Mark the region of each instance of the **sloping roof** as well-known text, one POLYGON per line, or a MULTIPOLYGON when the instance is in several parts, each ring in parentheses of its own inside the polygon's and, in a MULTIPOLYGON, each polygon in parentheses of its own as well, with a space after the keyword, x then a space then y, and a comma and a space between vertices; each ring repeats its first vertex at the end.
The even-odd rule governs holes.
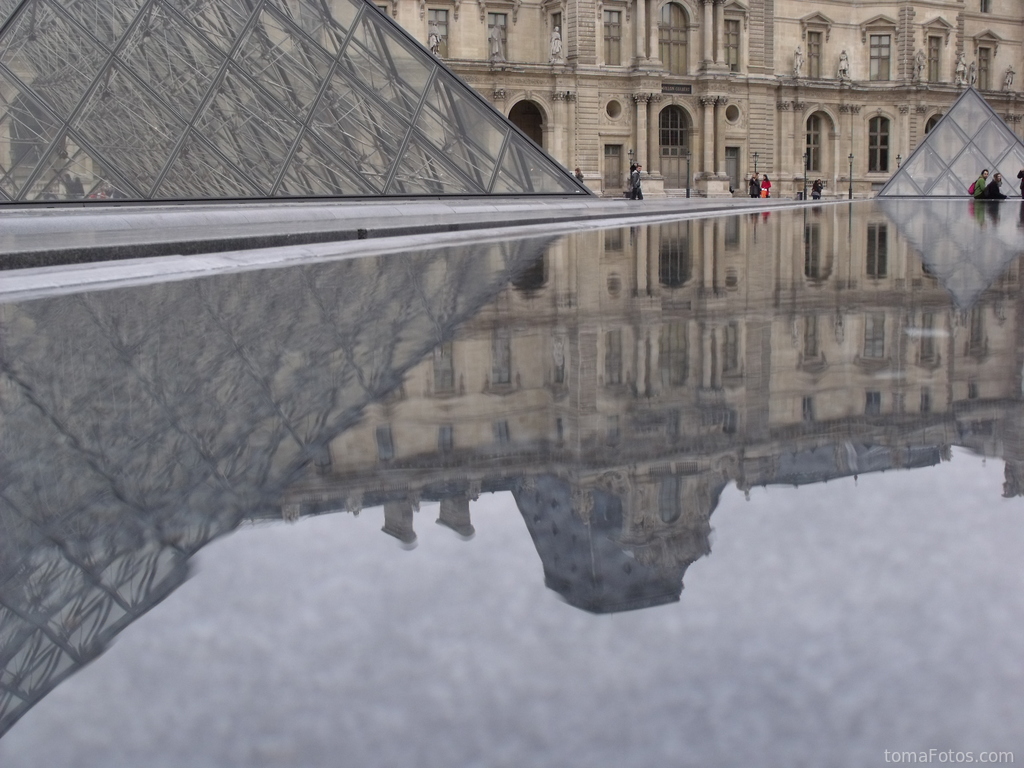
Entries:
POLYGON ((220 199, 370 196, 524 194, 590 194, 577 181, 396 23, 368 0, 94 0, 88 1, 0 0, 0 123, 11 138, 11 156, 0 161, 0 202, 72 199, 220 199))
POLYGON ((879 197, 961 197, 969 195, 968 189, 985 167, 994 175, 997 171, 1003 175, 1003 192, 1008 195, 1020 194, 1020 182, 1015 176, 1024 165, 1024 144, 974 88, 968 88, 925 137, 915 150, 879 192, 879 197))

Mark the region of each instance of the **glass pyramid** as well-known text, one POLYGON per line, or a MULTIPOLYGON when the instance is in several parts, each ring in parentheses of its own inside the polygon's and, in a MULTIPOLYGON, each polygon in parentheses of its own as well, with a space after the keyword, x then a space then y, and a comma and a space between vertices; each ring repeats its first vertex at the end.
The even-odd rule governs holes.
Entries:
POLYGON ((968 189, 986 167, 993 175, 998 171, 1003 177, 1002 191, 1009 196, 1020 194, 1020 182, 1016 175, 1024 166, 1024 144, 974 88, 968 88, 939 121, 881 190, 878 197, 963 197, 969 195, 968 189))
POLYGON ((511 194, 589 194, 586 189, 386 15, 366 0, 0 0, 0 202, 109 199, 153 200, 511 194))

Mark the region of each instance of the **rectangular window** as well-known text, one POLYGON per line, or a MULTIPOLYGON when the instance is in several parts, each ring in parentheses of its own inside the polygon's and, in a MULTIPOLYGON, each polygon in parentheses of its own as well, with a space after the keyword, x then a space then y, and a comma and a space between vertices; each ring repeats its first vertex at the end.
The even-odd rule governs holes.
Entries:
POLYGON ((688 372, 688 343, 685 323, 680 321, 662 326, 659 341, 659 364, 662 387, 677 387, 685 384, 688 372))
POLYGON ((496 330, 492 340, 492 377, 491 384, 496 385, 509 385, 511 381, 511 339, 508 331, 496 330))
POLYGON ((887 224, 869 224, 867 230, 867 248, 866 271, 868 277, 878 279, 887 277, 887 224))
POLYGON ((979 6, 980 12, 985 13, 991 13, 991 0, 979 0, 979 6))
POLYGON ((618 228, 605 230, 604 235, 604 247, 606 252, 617 252, 622 251, 624 247, 623 230, 618 228))
POLYGON ((488 43, 491 58, 495 57, 494 43, 491 41, 495 40, 495 33, 500 43, 500 54, 502 59, 507 59, 507 14, 501 13, 487 13, 488 43), (493 31, 497 29, 497 34, 493 31))
POLYGON ((870 35, 870 81, 886 81, 890 79, 890 61, 891 35, 870 35))
POLYGON ((869 149, 868 164, 868 172, 888 172, 889 144, 889 119, 879 116, 872 118, 869 122, 868 149, 869 149))
POLYGON ((828 276, 822 262, 821 237, 820 223, 812 222, 804 225, 804 273, 806 278, 813 280, 823 280, 828 276))
POLYGON ((495 442, 500 445, 507 445, 510 441, 510 435, 508 422, 505 420, 492 423, 495 442))
POLYGON ((865 415, 879 415, 881 412, 881 393, 876 391, 866 392, 865 407, 865 415))
POLYGON ((809 396, 802 397, 802 420, 807 423, 815 421, 814 410, 814 404, 813 397, 809 396))
POLYGON ((725 39, 724 43, 725 63, 729 64, 730 71, 737 72, 740 66, 740 20, 727 19, 724 23, 725 26, 724 31, 725 39))
POLYGON ((920 354, 922 362, 933 362, 936 357, 936 351, 934 331, 935 317, 934 313, 927 312, 922 314, 921 325, 921 331, 920 354))
POLYGON ((927 388, 922 388, 920 395, 920 413, 930 413, 932 408, 931 391, 927 388))
POLYGON ((815 114, 810 116, 807 121, 806 128, 806 137, 807 171, 820 172, 822 167, 821 153, 822 141, 822 119, 820 115, 815 114))
POLYGON ((438 46, 438 55, 442 58, 448 58, 448 10, 434 9, 428 9, 428 36, 431 30, 437 33, 439 39, 438 46))
POLYGON ((378 455, 379 460, 384 461, 394 459, 394 449, 391 429, 389 425, 384 425, 376 428, 375 433, 378 455))
POLYGON ((621 12, 605 10, 603 14, 604 24, 604 64, 612 66, 619 66, 621 62, 621 12))
POLYGON ((453 343, 449 342, 440 345, 433 350, 433 360, 434 393, 450 393, 454 391, 453 343))
POLYGON ((984 317, 983 308, 976 306, 971 309, 969 321, 968 354, 975 356, 983 354, 985 337, 984 328, 984 317))
POLYGON ((817 358, 819 354, 818 329, 818 317, 813 315, 805 318, 804 323, 804 338, 803 353, 805 358, 817 358))
POLYGON ((441 453, 451 453, 454 447, 453 425, 441 425, 438 429, 438 451, 441 453))
POLYGON ((807 49, 808 77, 817 79, 821 78, 822 32, 807 32, 807 49))
POLYGON ((885 334, 885 315, 881 313, 870 313, 865 316, 864 343, 864 358, 879 359, 884 358, 885 334))
POLYGON ((978 47, 978 67, 977 78, 978 76, 977 87, 981 90, 989 90, 991 87, 991 65, 992 61, 991 54, 991 49, 987 47, 978 47))
POLYGON ((616 330, 605 333, 605 385, 617 385, 622 383, 622 330, 616 330))
POLYGON ((722 351, 723 353, 723 373, 729 373, 738 371, 739 367, 738 363, 739 353, 738 324, 734 322, 724 326, 722 351))
POLYGON ((928 82, 940 82, 941 76, 940 62, 941 58, 942 37, 938 36, 928 36, 928 52, 927 56, 928 76, 928 82))

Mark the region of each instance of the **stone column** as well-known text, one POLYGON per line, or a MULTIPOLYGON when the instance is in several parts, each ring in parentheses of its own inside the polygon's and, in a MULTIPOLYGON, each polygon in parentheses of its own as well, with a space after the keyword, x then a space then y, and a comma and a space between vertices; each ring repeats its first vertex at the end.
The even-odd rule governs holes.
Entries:
POLYGON ((724 155, 725 133, 725 111, 729 98, 725 96, 716 96, 715 115, 715 170, 717 175, 725 175, 724 155))
POLYGON ((469 498, 465 496, 442 499, 440 503, 440 513, 436 522, 453 530, 461 536, 470 537, 476 532, 471 522, 469 506, 469 498))
POLYGON ((806 150, 806 130, 803 115, 807 105, 803 102, 797 101, 793 103, 793 129, 794 133, 793 148, 793 167, 798 170, 800 180, 796 183, 798 189, 803 189, 803 184, 804 164, 803 155, 806 150))
POLYGON ((552 92, 553 114, 552 120, 554 127, 552 143, 549 150, 551 154, 572 171, 576 165, 574 156, 568 150, 568 139, 573 132, 567 118, 566 99, 566 91, 559 91, 552 92))
POLYGON ((699 101, 703 108, 703 152, 701 170, 705 174, 710 174, 714 172, 715 116, 715 107, 716 97, 700 97, 699 101))
POLYGON ((762 172, 768 172, 773 184, 772 197, 779 195, 783 192, 779 187, 784 169, 792 156, 792 149, 793 139, 792 135, 785 125, 785 113, 791 110, 791 101, 779 101, 776 106, 779 114, 777 120, 779 128, 778 146, 776 150, 776 161, 775 166, 770 172, 766 169, 762 172))
MULTIPOLYGON (((651 65, 656 68, 660 68, 661 64, 660 57, 660 43, 658 25, 660 19, 655 13, 656 5, 651 1, 647 15, 649 22, 646 32, 647 36, 649 54, 648 58, 651 65)), ((646 0, 638 0, 638 2, 646 2, 646 0)))
POLYGON ((634 37, 635 45, 635 62, 639 64, 647 59, 646 46, 647 25, 646 12, 646 0, 636 0, 634 10, 633 8, 635 31, 634 37))
MULTIPOLYGON (((897 154, 902 155, 902 160, 905 161, 911 152, 910 142, 911 140, 910 130, 911 126, 910 107, 909 105, 904 104, 899 106, 901 128, 900 133, 901 139, 900 146, 897 147, 897 154)), ((897 169, 893 166, 890 170, 894 173, 897 169)), ((895 156, 892 157, 893 164, 895 167, 895 156)))
POLYGON ((648 157, 647 105, 651 94, 643 93, 636 93, 632 96, 635 107, 635 140, 637 161, 643 165, 645 172, 649 175, 653 170, 648 157))
POLYGON ((715 62, 713 46, 714 20, 714 9, 713 0, 702 0, 703 6, 703 48, 702 53, 703 57, 704 69, 715 62))
POLYGON ((416 541, 417 537, 413 528, 413 520, 414 504, 409 501, 398 501, 384 503, 384 512, 385 522, 382 531, 398 539, 404 544, 409 545, 416 541))
POLYGON ((714 0, 713 13, 715 25, 714 44, 714 63, 724 63, 724 6, 725 0, 714 0))
POLYGON ((646 107, 648 114, 646 122, 648 133, 647 145, 648 153, 648 175, 660 175, 660 152, 659 129, 659 105, 661 98, 661 94, 650 94, 646 107))

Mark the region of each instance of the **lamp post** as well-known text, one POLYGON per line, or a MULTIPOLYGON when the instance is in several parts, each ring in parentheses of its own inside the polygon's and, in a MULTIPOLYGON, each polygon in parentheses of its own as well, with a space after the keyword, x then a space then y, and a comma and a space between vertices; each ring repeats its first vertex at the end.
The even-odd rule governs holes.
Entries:
POLYGON ((686 198, 689 199, 690 197, 690 191, 691 181, 690 168, 691 154, 688 148, 686 152, 687 170, 687 177, 686 194, 686 198))
POLYGON ((759 158, 758 152, 755 151, 753 154, 754 166, 754 173, 757 174, 758 172, 757 168, 758 156, 759 158))
POLYGON ((631 147, 628 151, 628 155, 631 167, 633 164, 634 151, 631 147))
POLYGON ((809 157, 808 152, 805 151, 803 155, 803 185, 802 200, 806 201, 807 197, 807 173, 809 161, 809 157))
POLYGON ((849 166, 850 172, 849 179, 849 199, 852 200, 853 194, 853 164, 854 156, 851 151, 849 158, 849 166))
POLYGON ((898 170, 901 166, 901 164, 902 158, 900 154, 897 154, 896 158, 898 170))

